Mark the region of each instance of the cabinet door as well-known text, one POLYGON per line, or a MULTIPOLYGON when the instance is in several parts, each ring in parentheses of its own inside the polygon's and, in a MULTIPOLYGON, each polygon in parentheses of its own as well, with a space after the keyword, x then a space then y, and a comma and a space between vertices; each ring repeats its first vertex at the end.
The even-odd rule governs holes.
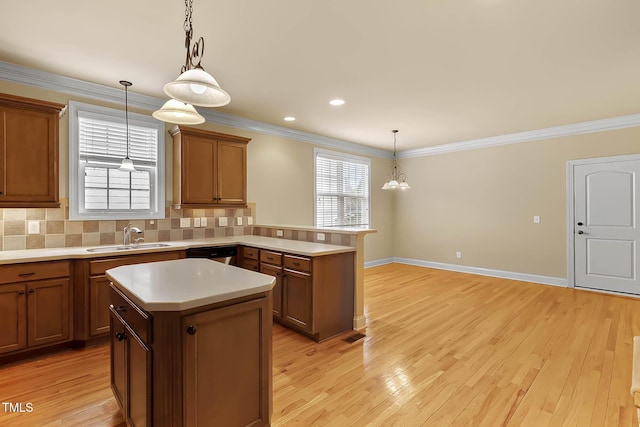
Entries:
POLYGON ((57 114, 29 110, 21 108, 15 108, 3 107, 0 111, 3 117, 0 135, 0 146, 2 153, 2 178, 0 192, 0 205, 27 206, 54 206, 58 201, 58 120, 57 114))
POLYGON ((271 343, 272 316, 268 297, 264 297, 246 302, 203 312, 183 318, 183 375, 184 391, 183 412, 186 426, 269 426, 271 411, 272 364, 271 343))
POLYGON ((2 325, 2 333, 0 333, 0 353, 5 353, 21 349, 26 347, 27 326, 26 311, 26 298, 23 284, 9 284, 0 286, 0 325, 2 325))
POLYGON ((116 314, 114 310, 110 307, 110 328, 111 332, 110 341, 110 383, 112 391, 117 402, 126 415, 125 405, 126 399, 126 344, 127 332, 124 324, 116 314))
POLYGON ((217 203, 228 205, 246 205, 246 144, 223 141, 218 141, 217 150, 217 203))
POLYGON ((207 204, 215 203, 215 186, 214 169, 216 150, 216 141, 203 136, 183 133, 182 138, 182 164, 181 168, 182 176, 182 203, 207 204))
POLYGON ((282 289, 283 313, 283 317, 284 321, 309 333, 313 333, 312 316, 313 299, 311 274, 299 272, 293 270, 285 269, 282 289))
POLYGON ((32 346, 65 341, 69 339, 70 333, 70 306, 69 279, 53 279, 26 283, 27 292, 28 316, 28 345, 32 346))
POLYGON ((260 269, 261 273, 270 275, 276 278, 275 286, 272 288, 273 310, 273 314, 274 318, 279 319, 282 317, 282 268, 280 267, 262 263, 260 269))
POLYGON ((132 330, 127 327, 127 337, 126 342, 127 352, 127 417, 128 425, 137 427, 150 426, 152 418, 151 413, 151 406, 152 352, 140 339, 132 330))
POLYGON ((110 330, 109 299, 110 281, 104 276, 90 277, 89 286, 90 310, 90 335, 93 336, 106 333, 110 330))

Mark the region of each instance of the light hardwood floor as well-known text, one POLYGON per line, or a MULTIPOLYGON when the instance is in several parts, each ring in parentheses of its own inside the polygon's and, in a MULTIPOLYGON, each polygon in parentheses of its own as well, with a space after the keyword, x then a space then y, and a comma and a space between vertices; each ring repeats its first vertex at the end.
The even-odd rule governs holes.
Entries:
MULTIPOLYGON (((366 269, 365 301, 368 328, 366 337, 349 345, 342 337, 317 344, 281 327, 274 326, 273 356, 274 406, 272 421, 273 426, 383 426, 392 425, 415 426, 632 426, 636 420, 630 392, 632 337, 640 334, 640 300, 624 297, 395 264, 366 269)), ((34 411, 29 414, 3 414, 0 406, 0 426, 121 426, 122 420, 108 385, 108 347, 102 346, 78 351, 70 351, 16 365, 0 368, 0 400, 12 402, 33 402, 34 411)))

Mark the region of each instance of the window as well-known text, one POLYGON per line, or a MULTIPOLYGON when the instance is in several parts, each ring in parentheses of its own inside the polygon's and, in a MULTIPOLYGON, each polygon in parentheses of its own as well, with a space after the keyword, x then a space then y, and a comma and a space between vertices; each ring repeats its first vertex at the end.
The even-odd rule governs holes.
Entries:
POLYGON ((129 172, 119 170, 120 163, 127 153, 127 139, 124 111, 85 104, 70 102, 70 139, 69 150, 70 172, 69 183, 70 219, 130 219, 163 218, 165 200, 164 180, 164 124, 150 117, 141 114, 129 113, 129 155, 137 171, 129 172))
POLYGON ((370 163, 369 159, 319 149, 315 149, 315 223, 317 227, 346 226, 368 226, 370 221, 369 212, 370 163))

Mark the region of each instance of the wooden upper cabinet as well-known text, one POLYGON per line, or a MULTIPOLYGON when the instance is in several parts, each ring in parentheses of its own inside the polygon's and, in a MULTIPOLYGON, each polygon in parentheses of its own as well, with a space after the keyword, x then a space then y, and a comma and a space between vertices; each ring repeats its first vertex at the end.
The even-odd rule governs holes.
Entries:
POLYGON ((60 113, 65 109, 64 105, 4 94, 0 94, 0 207, 59 207, 59 123, 60 113))
POLYGON ((246 160, 246 154, 247 144, 251 139, 230 135, 191 128, 175 126, 170 131, 173 141, 173 208, 179 208, 183 207, 188 208, 227 206, 246 206, 247 201, 246 194, 247 181, 246 160))

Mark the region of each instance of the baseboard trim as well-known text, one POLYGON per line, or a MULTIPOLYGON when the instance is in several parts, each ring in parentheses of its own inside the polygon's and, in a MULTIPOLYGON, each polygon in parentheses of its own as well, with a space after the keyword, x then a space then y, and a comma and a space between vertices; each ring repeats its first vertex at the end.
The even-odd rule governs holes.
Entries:
POLYGON ((382 265, 389 264, 394 262, 394 258, 392 257, 388 257, 390 258, 386 258, 370 261, 368 261, 364 263, 364 269, 368 268, 382 265))
POLYGON ((413 259, 394 257, 393 262, 410 265, 467 273, 493 277, 503 278, 534 283, 563 287, 568 287, 568 280, 564 278, 522 273, 491 269, 452 264, 435 262, 413 259))

